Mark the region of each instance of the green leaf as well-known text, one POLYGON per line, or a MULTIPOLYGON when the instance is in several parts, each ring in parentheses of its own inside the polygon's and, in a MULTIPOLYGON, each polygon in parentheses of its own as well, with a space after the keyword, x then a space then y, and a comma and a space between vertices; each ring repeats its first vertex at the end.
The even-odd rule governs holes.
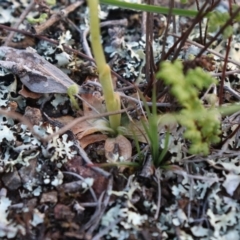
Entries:
MULTIPOLYGON (((139 4, 116 0, 100 0, 100 3, 103 4, 111 5, 116 6, 123 8, 134 10, 144 11, 149 12, 164 14, 168 14, 169 12, 169 8, 165 7, 156 6, 144 4, 139 4)), ((172 10, 172 14, 175 15, 190 17, 195 17, 198 13, 199 12, 194 10, 190 10, 174 8, 172 10)))
POLYGON ((44 22, 47 18, 48 15, 46 13, 42 13, 44 14, 41 14, 39 18, 28 17, 27 19, 29 23, 33 24, 40 23, 44 22))

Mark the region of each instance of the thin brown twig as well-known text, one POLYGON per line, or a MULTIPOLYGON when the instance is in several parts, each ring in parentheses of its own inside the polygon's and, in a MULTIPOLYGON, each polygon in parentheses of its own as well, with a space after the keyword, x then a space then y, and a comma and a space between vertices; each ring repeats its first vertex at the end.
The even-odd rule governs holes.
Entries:
POLYGON ((202 50, 200 51, 196 57, 200 57, 211 45, 218 37, 219 36, 220 36, 229 25, 231 25, 232 22, 234 18, 238 15, 240 11, 240 6, 236 11, 231 14, 231 18, 227 21, 226 22, 220 29, 216 35, 207 43, 206 44, 202 50))
POLYGON ((90 116, 85 116, 74 119, 74 120, 58 130, 58 131, 44 138, 42 138, 43 141, 48 142, 50 140, 54 137, 58 135, 60 135, 71 129, 71 128, 75 126, 75 125, 87 120, 92 119, 104 117, 112 115, 114 115, 126 112, 126 111, 130 109, 125 109, 121 110, 112 112, 98 114, 90 116))
POLYGON ((155 221, 156 220, 160 217, 159 216, 161 205, 161 171, 159 168, 155 170, 155 178, 156 178, 155 180, 157 184, 158 188, 158 195, 157 208, 156 212, 154 216, 155 221))
POLYGON ((70 13, 72 12, 77 8, 81 6, 84 2, 85 1, 77 1, 68 6, 64 9, 59 11, 60 12, 55 13, 45 22, 40 25, 35 27, 36 33, 36 34, 40 34, 42 33, 48 28, 54 24, 61 20, 61 18, 66 16, 70 13))
POLYGON ((172 15, 172 11, 174 7, 174 1, 172 0, 169 3, 169 10, 167 18, 167 23, 165 31, 163 38, 163 42, 162 51, 161 61, 164 60, 165 54, 165 49, 167 40, 168 28, 169 28, 172 15))
POLYGON ((33 135, 39 139, 43 139, 42 140, 44 139, 38 134, 34 131, 32 123, 24 116, 16 112, 0 109, 0 115, 3 115, 13 119, 15 119, 27 126, 27 127, 31 132, 33 135))
MULTIPOLYGON (((14 24, 14 28, 18 28, 28 14, 32 9, 34 7, 35 3, 35 2, 36 1, 32 0, 30 4, 28 6, 22 13, 20 17, 16 23, 14 24)), ((4 46, 8 46, 12 39, 14 35, 14 32, 10 32, 6 39, 4 43, 4 46)))
POLYGON ((225 56, 223 68, 222 73, 221 82, 220 80, 219 96, 219 105, 221 106, 223 103, 223 92, 225 79, 226 75, 225 74, 227 67, 227 60, 229 55, 231 42, 232 38, 231 35, 228 40, 228 42, 225 56))
MULTIPOLYGON (((219 94, 219 105, 221 106, 223 103, 223 97, 225 77, 226 77, 225 73, 227 69, 227 60, 229 55, 230 49, 232 38, 232 37, 231 35, 228 39, 226 52, 224 60, 223 70, 222 71, 222 75, 220 83, 219 94)), ((229 10, 229 14, 232 15, 232 10, 231 1, 229 1, 230 6, 229 10)), ((229 23, 232 25, 233 23, 234 22, 229 23)))
MULTIPOLYGON (((51 39, 48 38, 42 35, 36 35, 24 30, 21 30, 10 27, 0 24, 0 30, 1 28, 3 29, 16 32, 29 36, 43 40, 47 41, 55 45, 59 45, 59 42, 55 40, 51 39)), ((79 51, 75 49, 72 49, 72 48, 65 45, 63 45, 64 50, 67 50, 68 52, 76 54, 76 55, 88 60, 95 63, 95 60, 91 58, 79 51)), ((131 86, 136 86, 135 85, 131 83, 122 77, 117 73, 112 70, 111 69, 111 73, 118 78, 118 79, 131 86)), ((135 88, 137 87, 133 87, 135 88)))
POLYGON ((126 111, 130 109, 125 109, 117 111, 99 114, 98 114, 91 116, 80 117, 75 119, 74 120, 58 130, 58 131, 46 137, 43 137, 38 134, 34 131, 33 126, 29 120, 27 118, 16 112, 5 110, 0 109, 0 115, 3 115, 19 121, 27 126, 27 127, 36 138, 43 142, 47 142, 57 135, 60 135, 71 129, 73 126, 87 120, 97 118, 106 117, 106 116, 118 114, 126 112, 126 111))
MULTIPOLYGON (((81 180, 82 181, 86 182, 86 178, 85 180, 84 177, 81 176, 81 175, 74 172, 66 171, 62 171, 63 174, 71 175, 81 180)), ((95 193, 92 187, 90 186, 89 185, 89 189, 94 201, 97 202, 97 198, 95 193)))
POLYGON ((183 38, 182 38, 176 51, 174 54, 172 61, 176 59, 177 59, 178 56, 188 37, 196 25, 197 24, 202 21, 202 20, 208 13, 211 10, 215 7, 216 7, 220 0, 218 0, 208 11, 205 9, 208 3, 208 1, 205 1, 205 2, 202 6, 197 15, 194 19, 191 25, 183 35, 183 38))
MULTIPOLYGON (((145 49, 145 56, 146 54, 145 63, 145 71, 146 81, 152 85, 152 83, 150 83, 151 76, 150 75, 150 58, 151 60, 150 48, 152 44, 153 36, 153 13, 149 13, 149 11, 146 16, 146 24, 145 28, 146 32, 145 41, 146 42, 145 49)), ((153 0, 147 0, 147 3, 152 5, 153 4, 153 0)))
MULTIPOLYGON (((225 58, 225 56, 209 48, 205 49, 205 51, 207 51, 223 59, 225 58)), ((186 40, 186 42, 196 46, 202 49, 206 47, 205 46, 198 43, 190 40, 186 40)), ((240 67, 240 62, 238 62, 234 60, 229 58, 228 61, 229 62, 234 64, 239 67, 240 67)), ((174 36, 178 38, 180 38, 182 37, 178 35, 173 33, 168 33, 168 35, 174 36)))

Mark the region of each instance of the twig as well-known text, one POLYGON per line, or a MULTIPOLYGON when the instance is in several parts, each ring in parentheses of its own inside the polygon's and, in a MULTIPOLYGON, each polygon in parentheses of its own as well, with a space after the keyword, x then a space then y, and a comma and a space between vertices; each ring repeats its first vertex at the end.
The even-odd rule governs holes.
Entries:
POLYGON ((40 25, 35 27, 36 33, 39 34, 43 33, 45 30, 54 24, 58 22, 61 18, 66 16, 84 3, 84 1, 76 1, 64 9, 59 11, 60 12, 55 13, 45 22, 40 25))
MULTIPOLYGON (((225 72, 225 76, 232 75, 238 73, 240 73, 240 70, 239 69, 235 69, 237 70, 227 71, 225 72)), ((220 73, 210 73, 211 76, 215 77, 222 76, 222 72, 218 72, 220 73)))
POLYGON ((98 204, 94 213, 91 217, 89 221, 81 228, 81 231, 84 231, 91 227, 94 223, 96 218, 98 217, 101 211, 101 208, 102 202, 105 192, 102 192, 97 202, 98 204))
POLYGON ((122 218, 120 217, 118 218, 114 221, 111 222, 111 224, 102 230, 91 239, 94 240, 98 240, 102 238, 100 237, 102 237, 108 233, 110 233, 108 232, 114 228, 114 226, 115 226, 119 223, 121 222, 122 218))
POLYGON ((33 130, 33 126, 32 124, 27 118, 16 112, 0 109, 0 115, 3 115, 19 121, 25 125, 27 126, 27 127, 31 132, 34 136, 41 140, 43 140, 43 138, 33 130))
POLYGON ((96 228, 97 228, 108 205, 110 198, 110 192, 112 191, 113 185, 113 178, 111 175, 111 179, 110 177, 109 182, 107 188, 105 192, 105 194, 101 207, 103 208, 101 208, 99 213, 98 214, 95 218, 95 220, 92 224, 90 228, 89 228, 87 232, 87 236, 92 234, 96 228))
POLYGON ((169 3, 169 12, 167 18, 167 24, 163 38, 163 42, 162 51, 161 61, 164 60, 165 54, 165 49, 167 41, 167 37, 168 31, 169 28, 172 15, 172 10, 174 6, 174 1, 172 0, 169 3))
POLYGON ((156 181, 158 188, 158 195, 157 208, 154 218, 156 220, 158 219, 160 211, 161 205, 161 171, 158 167, 155 172, 156 181))
MULTIPOLYGON (((225 56, 209 48, 208 48, 205 50, 223 59, 225 58, 225 56)), ((206 47, 196 42, 190 40, 186 40, 186 42, 194 45, 202 49, 206 47)), ((228 59, 228 62, 230 62, 238 66, 239 68, 240 66, 240 62, 235 61, 231 59, 228 59)), ((179 38, 182 37, 178 35, 173 33, 169 33, 167 34, 175 37, 179 38)))
MULTIPOLYGON (((153 38, 153 13, 151 13, 147 12, 146 19, 146 23, 145 21, 146 26, 145 29, 146 33, 145 40, 146 43, 145 48, 145 56, 146 54, 145 60, 146 64, 145 65, 145 72, 146 80, 149 84, 151 82, 150 71, 150 66, 151 60, 150 62, 151 57, 151 53, 150 49, 152 44, 153 38)), ((147 0, 147 4, 153 5, 153 0, 147 0)), ((152 86, 152 83, 151 84, 152 86)))
POLYGON ((221 35, 228 26, 232 24, 234 18, 238 15, 240 11, 240 6, 236 11, 231 14, 231 18, 226 21, 226 22, 220 29, 216 35, 207 43, 206 44, 197 55, 197 57, 200 57, 211 45, 218 37, 219 36, 221 35))
MULTIPOLYGON (((35 4, 35 2, 36 1, 32 0, 30 4, 28 6, 22 13, 20 17, 16 23, 14 24, 14 28, 18 28, 28 14, 31 10, 35 4)), ((14 32, 10 32, 10 33, 6 39, 4 45, 4 46, 8 46, 12 39, 14 35, 14 32)))
MULTIPOLYGON (((40 35, 36 35, 24 30, 21 30, 10 27, 0 24, 0 29, 3 29, 16 32, 32 37, 39 39, 44 40, 51 43, 55 45, 59 45, 59 42, 55 40, 47 38, 47 37, 40 35)), ((81 52, 77 50, 73 49, 70 47, 63 45, 64 50, 66 50, 71 53, 73 53, 90 61, 95 63, 95 61, 94 59, 89 57, 81 52)), ((118 78, 118 79, 131 86, 133 86, 135 85, 131 83, 122 77, 117 73, 112 70, 111 69, 111 73, 118 78)), ((16 47, 18 47, 17 45, 16 47)))
POLYGON ((240 93, 239 93, 227 85, 222 86, 225 88, 223 89, 229 92, 229 93, 233 95, 233 96, 239 100, 240 100, 240 93))
MULTIPOLYGON (((127 99, 131 101, 139 104, 140 103, 143 107, 145 104, 144 102, 134 98, 126 95, 123 93, 119 93, 120 96, 127 99)), ((159 107, 170 107, 173 105, 170 103, 156 103, 156 106, 159 107)), ((146 102, 146 103, 148 106, 152 106, 154 104, 151 102, 146 102)))
POLYGON ((184 177, 187 177, 192 179, 205 180, 203 181, 212 180, 210 181, 215 180, 217 182, 221 181, 222 180, 224 179, 222 178, 215 177, 213 178, 208 177, 193 175, 189 174, 182 170, 171 170, 175 173, 181 175, 184 177))
MULTIPOLYGON (((123 113, 131 109, 125 109, 113 112, 98 114, 97 115, 81 117, 77 118, 70 123, 66 125, 61 128, 56 132, 46 137, 43 137, 34 131, 33 126, 29 120, 25 117, 18 113, 10 111, 0 109, 0 115, 8 116, 9 117, 17 120, 21 122, 26 125, 33 135, 38 139, 43 142, 47 142, 57 135, 60 135, 71 129, 73 126, 82 122, 90 119, 99 118, 111 115, 123 113)), ((92 164, 91 162, 88 163, 92 164)))
POLYGON ((124 109, 122 110, 111 112, 98 114, 90 116, 81 117, 74 119, 74 120, 63 127, 56 132, 52 134, 47 137, 43 138, 43 141, 48 141, 57 135, 60 135, 69 130, 77 124, 78 124, 84 121, 91 119, 99 118, 104 117, 111 115, 113 115, 123 113, 130 109, 124 109))
POLYGON ((82 147, 78 145, 77 147, 79 152, 79 153, 86 163, 90 165, 91 166, 91 170, 92 169, 104 176, 104 177, 108 178, 112 175, 111 174, 100 168, 94 166, 94 162, 93 164, 92 162, 89 158, 87 154, 82 147))
POLYGON ((220 81, 219 96, 219 105, 221 106, 223 103, 223 96, 224 84, 226 75, 225 74, 227 67, 227 60, 229 56, 230 48, 230 46, 232 39, 231 35, 228 39, 227 47, 225 56, 224 61, 223 69, 222 72, 222 76, 220 81))
MULTIPOLYGON (((64 171, 61 173, 71 175, 83 181, 85 181, 85 179, 83 177, 76 173, 68 171, 64 171)), ((95 193, 92 187, 90 186, 89 185, 89 189, 92 195, 94 201, 97 202, 97 198, 95 193)))

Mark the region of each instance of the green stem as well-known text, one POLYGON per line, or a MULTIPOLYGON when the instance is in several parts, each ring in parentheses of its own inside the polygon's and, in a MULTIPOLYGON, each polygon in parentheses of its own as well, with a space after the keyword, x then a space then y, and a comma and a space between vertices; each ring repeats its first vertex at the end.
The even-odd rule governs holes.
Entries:
MULTIPOLYGON (((122 1, 116 0, 100 0, 101 4, 104 4, 116 6, 133 10, 138 10, 143 11, 156 13, 167 14, 169 13, 169 8, 165 7, 156 6, 152 5, 142 4, 130 3, 122 1)), ((190 17, 194 17, 197 15, 198 11, 193 10, 189 10, 183 9, 173 8, 172 10, 172 14, 175 15, 190 17)))
MULTIPOLYGON (((101 36, 99 24, 98 12, 98 8, 99 0, 88 0, 88 4, 90 13, 90 24, 91 42, 92 48, 96 63, 99 73, 99 79, 102 86, 103 93, 106 104, 107 111, 109 112, 116 111, 120 110, 121 105, 120 104, 120 96, 116 93, 114 91, 111 75, 110 67, 106 63, 105 57, 101 43, 101 36)), ((120 124, 121 118, 121 114, 109 116, 110 125, 112 129, 116 132, 120 124)))

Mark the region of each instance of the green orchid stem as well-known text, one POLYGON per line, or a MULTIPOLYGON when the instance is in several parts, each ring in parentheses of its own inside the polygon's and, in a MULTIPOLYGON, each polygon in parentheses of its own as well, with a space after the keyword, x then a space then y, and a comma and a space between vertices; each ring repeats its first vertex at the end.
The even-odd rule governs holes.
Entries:
MULTIPOLYGON (((130 3, 122 1, 116 0, 100 0, 101 4, 104 4, 116 6, 133 10, 137 10, 149 12, 165 14, 169 14, 169 8, 165 7, 156 6, 152 5, 142 4, 130 3)), ((194 10, 190 10, 174 8, 172 10, 172 14, 175 15, 190 17, 195 17, 198 13, 199 12, 194 10)))
MULTIPOLYGON (((99 0, 88 0, 88 3, 90 15, 90 23, 91 43, 93 52, 98 70, 99 74, 99 78, 102 88, 106 106, 108 112, 116 111, 120 110, 121 107, 119 94, 115 93, 114 90, 112 81, 110 68, 107 64, 101 43, 101 38, 99 22, 98 13, 98 8, 99 0)), ((119 126, 121 119, 121 114, 109 116, 110 126, 116 133, 119 126)))

